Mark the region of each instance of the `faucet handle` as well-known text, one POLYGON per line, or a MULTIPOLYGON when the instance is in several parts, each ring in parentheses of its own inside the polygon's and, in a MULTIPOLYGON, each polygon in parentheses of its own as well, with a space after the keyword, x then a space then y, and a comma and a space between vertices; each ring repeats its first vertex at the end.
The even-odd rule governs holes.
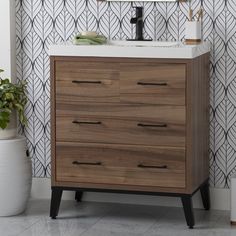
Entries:
POLYGON ((137 22, 137 18, 135 17, 133 18, 131 18, 130 21, 131 24, 136 24, 137 22))

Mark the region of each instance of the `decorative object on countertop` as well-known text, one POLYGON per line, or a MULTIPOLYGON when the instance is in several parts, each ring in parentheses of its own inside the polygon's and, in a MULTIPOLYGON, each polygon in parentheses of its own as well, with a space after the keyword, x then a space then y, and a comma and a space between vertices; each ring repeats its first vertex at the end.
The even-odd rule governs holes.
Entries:
POLYGON ((139 7, 135 6, 136 7, 132 7, 136 9, 136 16, 131 18, 130 22, 131 24, 135 24, 136 32, 136 34, 135 39, 126 39, 129 41, 152 41, 152 39, 144 39, 143 33, 144 29, 143 13, 144 11, 143 7, 139 7))
POLYGON ((102 45, 107 43, 107 39, 106 37, 102 35, 98 35, 96 32, 92 31, 85 31, 81 33, 77 35, 76 35, 73 41, 73 44, 78 45, 102 45))
POLYGON ((231 182, 231 223, 232 225, 236 225, 236 175, 234 175, 233 177, 232 175, 231 182))
MULTIPOLYGON (((9 79, 1 79, 0 77, 0 140, 3 139, 8 139, 16 137, 17 134, 16 129, 17 131, 17 126, 16 115, 18 115, 20 121, 24 126, 26 123, 26 118, 24 112, 25 106, 27 101, 26 92, 26 82, 22 80, 19 84, 15 84, 11 83, 9 79)), ((0 73, 4 71, 0 70, 0 73)))
POLYGON ((192 44, 199 43, 201 42, 202 34, 201 24, 201 20, 203 16, 203 11, 202 7, 196 14, 197 20, 193 20, 193 11, 190 7, 189 12, 189 21, 186 22, 185 42, 188 44, 192 44))
POLYGON ((23 137, 19 137, 12 139, 0 140, 0 187, 1 191, 0 198, 0 216, 10 216, 17 215, 23 212, 26 208, 29 198, 31 190, 32 178, 32 170, 31 161, 29 157, 27 157, 26 146, 26 139, 23 137))

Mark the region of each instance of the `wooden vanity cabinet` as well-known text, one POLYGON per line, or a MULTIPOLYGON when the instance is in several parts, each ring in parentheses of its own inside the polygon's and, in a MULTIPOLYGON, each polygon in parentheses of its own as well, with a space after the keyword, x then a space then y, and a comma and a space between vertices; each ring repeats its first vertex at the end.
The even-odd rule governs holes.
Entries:
POLYGON ((181 197, 188 226, 192 228, 194 224, 191 196, 200 189, 205 209, 209 209, 209 188, 208 184, 209 168, 208 150, 209 146, 209 53, 193 59, 158 59, 65 57, 51 56, 51 110, 52 190, 51 217, 56 219, 63 190, 69 190, 76 191, 76 197, 79 201, 83 191, 99 191, 177 196, 181 197))

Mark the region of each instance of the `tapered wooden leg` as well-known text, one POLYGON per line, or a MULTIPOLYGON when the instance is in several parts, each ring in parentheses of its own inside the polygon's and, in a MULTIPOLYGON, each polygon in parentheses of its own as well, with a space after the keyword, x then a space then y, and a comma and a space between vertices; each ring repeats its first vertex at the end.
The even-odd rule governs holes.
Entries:
POLYGON ((192 199, 191 195, 187 195, 182 197, 181 198, 182 202, 185 216, 187 224, 191 230, 192 229, 193 229, 195 222, 194 218, 193 209, 192 199))
POLYGON ((62 197, 63 190, 55 188, 52 188, 51 203, 50 212, 50 216, 52 219, 56 219, 56 218, 58 214, 61 201, 61 197, 62 197))
POLYGON ((83 196, 83 192, 79 191, 76 191, 75 195, 75 199, 77 202, 81 202, 83 196))
POLYGON ((203 205, 205 209, 206 210, 210 210, 210 195, 209 188, 209 184, 207 181, 207 183, 202 186, 201 186, 200 190, 202 199, 203 205))

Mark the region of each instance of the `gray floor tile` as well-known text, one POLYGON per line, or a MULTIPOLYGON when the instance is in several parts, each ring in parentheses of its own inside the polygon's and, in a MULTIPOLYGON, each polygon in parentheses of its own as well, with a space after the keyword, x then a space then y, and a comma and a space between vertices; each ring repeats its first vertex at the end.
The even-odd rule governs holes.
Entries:
POLYGON ((104 233, 106 235, 129 235, 138 234, 143 235, 151 226, 155 224, 156 220, 156 217, 151 210, 151 206, 147 207, 142 206, 138 207, 134 205, 115 205, 107 214, 87 231, 84 235, 92 235, 96 232, 104 233))
POLYGON ((19 235, 22 236, 51 236, 55 235, 58 236, 67 236, 65 235, 73 236, 77 236, 87 230, 91 227, 91 224, 81 223, 77 220, 53 220, 47 219, 49 220, 42 219, 31 227, 26 230, 19 235))
POLYGON ((194 210, 196 224, 193 230, 187 228, 182 208, 166 208, 166 213, 163 217, 158 220, 156 224, 151 227, 145 234, 144 236, 172 236, 170 235, 179 236, 219 236, 230 235, 228 236, 234 235, 236 236, 236 228, 232 228, 230 225, 229 212, 227 211, 212 211, 198 210, 194 210))
POLYGON ((25 230, 31 226, 39 220, 39 218, 33 217, 33 218, 21 216, 17 216, 13 217, 1 217, 0 220, 0 235, 3 236, 13 236, 17 235, 25 230))
MULTIPOLYGON (((46 203, 47 207, 40 208, 40 220, 31 227, 26 230, 19 235, 21 236, 49 236, 53 235, 60 236, 64 235, 77 236, 90 228, 110 210, 110 205, 94 203, 94 204, 81 203, 77 203, 74 201, 64 201, 61 205, 59 215, 56 220, 49 219, 49 203, 46 203)), ((36 214, 38 208, 30 206, 28 210, 28 214, 36 214)))
POLYGON ((77 203, 74 201, 63 201, 60 210, 58 220, 52 220, 48 217, 49 213, 50 202, 47 200, 38 201, 31 201, 26 212, 20 216, 10 217, 4 217, 0 218, 0 236, 236 236, 236 227, 230 227, 229 211, 211 211, 207 212, 203 210, 195 210, 196 225, 193 231, 187 228, 182 208, 175 208, 131 205, 119 204, 94 203, 88 202, 77 203))
POLYGON ((143 236, 143 234, 141 233, 126 232, 122 231, 118 231, 106 228, 107 229, 98 229, 92 228, 94 229, 91 229, 82 234, 81 236, 143 236))

